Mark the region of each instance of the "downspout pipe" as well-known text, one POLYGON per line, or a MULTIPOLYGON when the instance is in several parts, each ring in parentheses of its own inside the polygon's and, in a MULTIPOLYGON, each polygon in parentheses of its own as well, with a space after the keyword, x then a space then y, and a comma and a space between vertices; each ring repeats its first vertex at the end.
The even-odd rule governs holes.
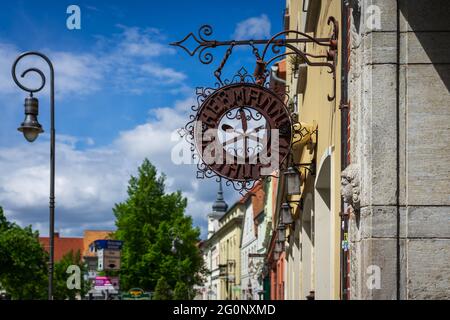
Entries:
POLYGON ((285 80, 281 78, 277 75, 279 67, 277 65, 273 65, 272 67, 271 65, 271 78, 273 79, 277 82, 281 83, 282 85, 286 85, 286 80, 285 80))
MULTIPOLYGON (((349 44, 349 38, 348 34, 349 30, 349 0, 341 0, 341 28, 342 32, 340 53, 341 51, 341 90, 340 94, 341 98, 339 108, 341 112, 341 172, 348 166, 348 130, 348 116, 349 112, 348 89, 349 53, 350 55, 349 44)), ((340 214, 341 220, 340 233, 341 247, 340 251, 341 269, 340 273, 341 277, 340 281, 341 285, 340 295, 342 300, 347 300, 349 296, 347 285, 348 281, 348 271, 347 264, 348 252, 344 251, 342 244, 344 240, 344 234, 348 232, 348 217, 346 213, 343 199, 341 196, 341 203, 340 214)))
POLYGON ((396 142, 397 146, 396 151, 396 191, 396 213, 397 217, 396 226, 396 293, 396 299, 399 300, 401 299, 401 259, 400 226, 401 221, 400 218, 400 130, 400 96, 399 92, 400 88, 400 36, 400 1, 396 0, 396 22, 397 26, 396 39, 396 87, 397 87, 396 94, 396 142))

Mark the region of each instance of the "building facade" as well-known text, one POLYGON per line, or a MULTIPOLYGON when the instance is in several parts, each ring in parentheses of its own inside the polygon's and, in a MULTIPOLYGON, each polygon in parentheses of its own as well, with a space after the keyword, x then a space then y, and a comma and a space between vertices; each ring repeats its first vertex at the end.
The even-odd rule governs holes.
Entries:
POLYGON ((242 239, 240 251, 241 253, 241 282, 242 286, 241 291, 241 300, 256 300, 258 297, 256 292, 260 289, 256 276, 253 272, 253 260, 249 257, 257 252, 257 241, 255 229, 254 217, 252 201, 252 197, 248 196, 245 202, 245 211, 243 219, 242 234, 241 239, 242 239))
MULTIPOLYGON (((264 232, 265 221, 264 216, 264 194, 262 182, 260 180, 246 196, 244 201, 245 205, 245 213, 243 218, 241 250, 241 300, 258 300, 263 298, 263 288, 264 280, 261 276, 263 265, 263 257, 265 256, 263 251, 262 242, 258 241, 259 237, 259 224, 263 225, 262 232, 264 232)), ((264 238, 264 233, 260 236, 264 238)))
MULTIPOLYGON (((340 85, 328 71, 326 67, 309 66, 294 54, 285 59, 286 67, 285 84, 289 97, 288 104, 294 120, 306 132, 299 141, 294 141, 292 156, 288 164, 300 176, 300 184, 294 193, 286 191, 286 180, 282 171, 280 177, 277 194, 274 226, 282 219, 283 204, 289 205, 290 214, 289 223, 281 223, 285 228, 285 239, 280 239, 274 232, 273 250, 277 249, 277 241, 282 241, 282 251, 279 255, 281 261, 277 261, 273 277, 283 279, 284 287, 279 283, 273 297, 285 299, 340 299, 340 213, 341 201, 340 192, 341 130, 339 105, 340 99, 340 85), (327 98, 334 95, 334 99, 327 98)), ((341 1, 321 1, 287 0, 286 4, 285 19, 285 30, 292 30, 304 33, 316 38, 328 38, 332 32, 332 26, 328 24, 328 17, 334 17, 339 22, 341 15, 341 1)), ((328 47, 321 46, 315 43, 293 45, 311 55, 326 56, 328 47)), ((340 79, 341 55, 336 56, 336 79, 340 79)), ((287 37, 297 37, 297 33, 289 33, 287 37)))
POLYGON ((208 215, 208 238, 201 245, 205 266, 208 272, 204 280, 204 285, 196 290, 200 292, 199 298, 207 300, 231 300, 240 299, 241 293, 241 250, 240 252, 242 229, 242 225, 245 209, 245 199, 238 200, 230 209, 223 199, 222 185, 219 182, 219 189, 216 200, 213 205, 212 213, 208 215))
MULTIPOLYGON (((286 0, 284 30, 293 30, 317 38, 328 38, 333 30, 327 19, 334 17, 338 23, 337 54, 329 57, 335 64, 335 74, 330 74, 326 67, 309 66, 301 58, 291 55, 271 66, 270 86, 273 91, 287 93, 286 101, 295 123, 294 130, 304 130, 300 138, 294 142, 287 168, 275 173, 280 177, 265 179, 259 183, 264 191, 263 211, 255 210, 253 202, 246 196, 217 221, 218 264, 221 298, 236 299, 230 280, 238 281, 236 273, 229 278, 231 268, 239 263, 231 262, 237 258, 235 240, 240 243, 240 299, 256 298, 252 286, 259 285, 263 299, 450 299, 450 195, 450 112, 449 75, 450 25, 445 14, 450 9, 450 2, 442 0, 425 1, 381 0, 286 0), (263 262, 254 279, 249 269, 256 257, 263 262), (300 179, 294 191, 289 184, 289 172, 295 172, 300 179), (241 238, 235 233, 241 227, 241 238)), ((293 44, 310 56, 327 56, 327 47, 314 43, 293 44)), ((291 32, 287 37, 297 37, 299 33, 291 32)))
POLYGON ((228 209, 228 204, 224 201, 223 194, 222 185, 220 182, 216 200, 212 207, 212 211, 208 216, 208 232, 207 239, 201 243, 200 247, 207 272, 207 274, 204 280, 203 286, 197 289, 200 293, 199 299, 206 300, 215 300, 222 299, 220 287, 219 248, 220 237, 216 234, 219 229, 219 221, 221 217, 225 215, 228 209))
POLYGON ((346 284, 350 299, 450 299, 450 195, 450 96, 449 92, 450 76, 450 24, 448 18, 450 2, 444 0, 386 1, 353 0, 349 2, 344 12, 348 27, 343 33, 348 35, 349 72, 348 76, 349 124, 347 129, 349 145, 346 168, 343 173, 343 195, 346 200, 346 212, 349 222, 350 255, 348 266, 349 280, 346 284))
POLYGON ((219 228, 216 234, 220 239, 219 244, 220 294, 218 299, 225 300, 235 300, 240 299, 241 293, 241 254, 240 247, 241 243, 242 225, 245 209, 245 204, 241 201, 237 201, 226 213, 219 221, 219 228))

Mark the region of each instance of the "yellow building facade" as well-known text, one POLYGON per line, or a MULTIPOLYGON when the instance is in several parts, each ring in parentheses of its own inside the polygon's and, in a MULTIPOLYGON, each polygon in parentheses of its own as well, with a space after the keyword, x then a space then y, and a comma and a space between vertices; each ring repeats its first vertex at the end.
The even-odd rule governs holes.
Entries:
MULTIPOLYGON (((312 163, 312 173, 304 167, 298 167, 302 177, 300 190, 297 195, 290 197, 294 222, 289 228, 287 240, 285 244, 286 261, 285 268, 285 299, 304 299, 313 297, 317 299, 340 299, 340 293, 340 172, 341 152, 340 148, 341 132, 339 103, 340 99, 340 89, 339 80, 334 83, 333 76, 326 67, 308 66, 292 55, 286 57, 286 83, 289 94, 289 105, 296 119, 312 133, 309 140, 294 144, 293 153, 293 163, 312 163), (335 98, 331 101, 326 97, 334 94, 335 98)), ((341 2, 334 0, 311 1, 301 0, 287 0, 286 5, 285 28, 302 32, 317 38, 328 38, 332 32, 332 27, 327 22, 330 16, 335 17, 339 25, 341 14, 341 2)), ((307 53, 315 55, 325 55, 328 48, 312 43, 295 45, 307 53)), ((340 79, 341 56, 338 50, 336 70, 336 80, 340 79)), ((278 201, 278 209, 285 200, 285 193, 278 201)), ((284 182, 282 178, 279 183, 282 188, 284 182)), ((289 36, 296 37, 295 33, 289 36)))
POLYGON ((244 215, 245 206, 241 201, 237 201, 219 220, 219 228, 216 233, 215 236, 219 238, 219 270, 220 290, 218 295, 218 299, 223 300, 234 300, 240 298, 241 288, 240 272, 241 268, 241 253, 240 249, 242 229, 242 222, 244 215))

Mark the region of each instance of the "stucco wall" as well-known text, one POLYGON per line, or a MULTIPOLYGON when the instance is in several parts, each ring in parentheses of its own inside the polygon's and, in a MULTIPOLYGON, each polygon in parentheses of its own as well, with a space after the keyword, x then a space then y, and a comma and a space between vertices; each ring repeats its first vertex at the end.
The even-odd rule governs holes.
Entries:
MULTIPOLYGON (((327 158, 328 169, 321 171, 325 180, 323 187, 318 188, 316 178, 305 170, 306 179, 301 191, 304 201, 308 194, 312 194, 314 206, 313 226, 315 227, 313 234, 314 249, 310 258, 305 254, 303 258, 295 252, 295 245, 290 246, 294 251, 288 250, 287 272, 286 279, 292 279, 292 283, 286 286, 286 295, 288 299, 300 298, 305 299, 303 287, 308 288, 307 293, 314 291, 317 299, 339 299, 340 293, 339 263, 340 259, 340 151, 340 112, 339 108, 340 94, 340 75, 341 55, 338 54, 336 73, 336 98, 330 102, 327 98, 328 94, 332 97, 334 81, 332 76, 325 67, 302 66, 298 78, 292 73, 292 59, 287 58, 287 82, 291 96, 297 94, 297 108, 299 121, 309 124, 317 124, 318 131, 314 139, 315 145, 294 145, 294 156, 296 162, 305 163, 315 162, 318 174, 321 170, 322 159, 327 158), (319 201, 326 192, 328 199, 325 206, 319 201), (313 269, 305 278, 302 270, 308 270, 313 269), (298 269, 298 263, 306 266, 298 269)), ((305 7, 302 0, 290 0, 288 4, 289 8, 290 29, 305 32, 314 37, 330 37, 332 30, 327 22, 329 17, 334 16, 340 24, 340 1, 336 0, 318 1, 309 1, 305 7), (309 9, 307 13, 303 12, 303 8, 309 9)), ((311 43, 306 46, 306 52, 318 55, 326 54, 327 47, 319 46, 311 43)), ((306 243, 307 235, 302 236, 303 229, 300 221, 300 227, 296 228, 294 237, 306 243)), ((302 211, 297 209, 296 218, 301 219, 302 211)))

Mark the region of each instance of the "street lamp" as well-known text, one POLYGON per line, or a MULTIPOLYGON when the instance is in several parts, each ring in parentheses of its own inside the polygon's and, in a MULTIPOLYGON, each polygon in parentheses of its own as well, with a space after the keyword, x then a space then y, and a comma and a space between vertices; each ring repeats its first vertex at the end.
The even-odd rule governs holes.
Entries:
POLYGON ((26 97, 25 100, 25 118, 24 120, 18 129, 18 131, 22 132, 27 141, 32 142, 37 138, 39 134, 43 132, 42 126, 39 123, 37 118, 38 112, 38 99, 31 97, 26 97))
POLYGON ((278 238, 276 239, 280 242, 284 242, 286 239, 286 226, 282 223, 280 223, 277 228, 278 233, 277 234, 278 238))
POLYGON ((292 217, 291 210, 291 206, 288 204, 290 203, 283 203, 281 206, 281 222, 285 225, 292 224, 294 221, 292 217))
POLYGON ((275 252, 281 253, 283 250, 283 243, 278 241, 276 241, 274 251, 275 252))
POLYGON ((302 168, 306 169, 313 177, 315 174, 315 162, 309 163, 294 163, 283 172, 285 178, 286 194, 289 196, 294 196, 300 194, 300 188, 302 183, 306 177, 300 170, 302 168))
POLYGON ((48 299, 53 300, 53 280, 54 258, 54 231, 55 187, 55 135, 54 116, 55 112, 54 85, 54 70, 53 65, 48 57, 40 52, 30 51, 21 54, 17 57, 12 66, 12 76, 15 83, 23 90, 29 93, 29 97, 25 98, 25 117, 24 121, 17 130, 23 133, 27 141, 33 142, 43 130, 37 119, 38 113, 38 99, 32 96, 33 94, 42 90, 46 83, 46 78, 43 72, 36 68, 27 68, 19 77, 24 78, 29 72, 35 72, 40 76, 41 82, 40 86, 34 88, 30 88, 24 85, 17 79, 16 72, 16 68, 19 61, 23 58, 29 56, 37 56, 43 59, 48 64, 50 71, 50 114, 51 118, 50 125, 50 174, 49 221, 49 242, 50 246, 49 251, 48 288, 48 299))
POLYGON ((288 196, 296 195, 300 193, 301 178, 301 174, 298 170, 294 169, 291 165, 284 173, 284 174, 286 181, 286 192, 288 196))

